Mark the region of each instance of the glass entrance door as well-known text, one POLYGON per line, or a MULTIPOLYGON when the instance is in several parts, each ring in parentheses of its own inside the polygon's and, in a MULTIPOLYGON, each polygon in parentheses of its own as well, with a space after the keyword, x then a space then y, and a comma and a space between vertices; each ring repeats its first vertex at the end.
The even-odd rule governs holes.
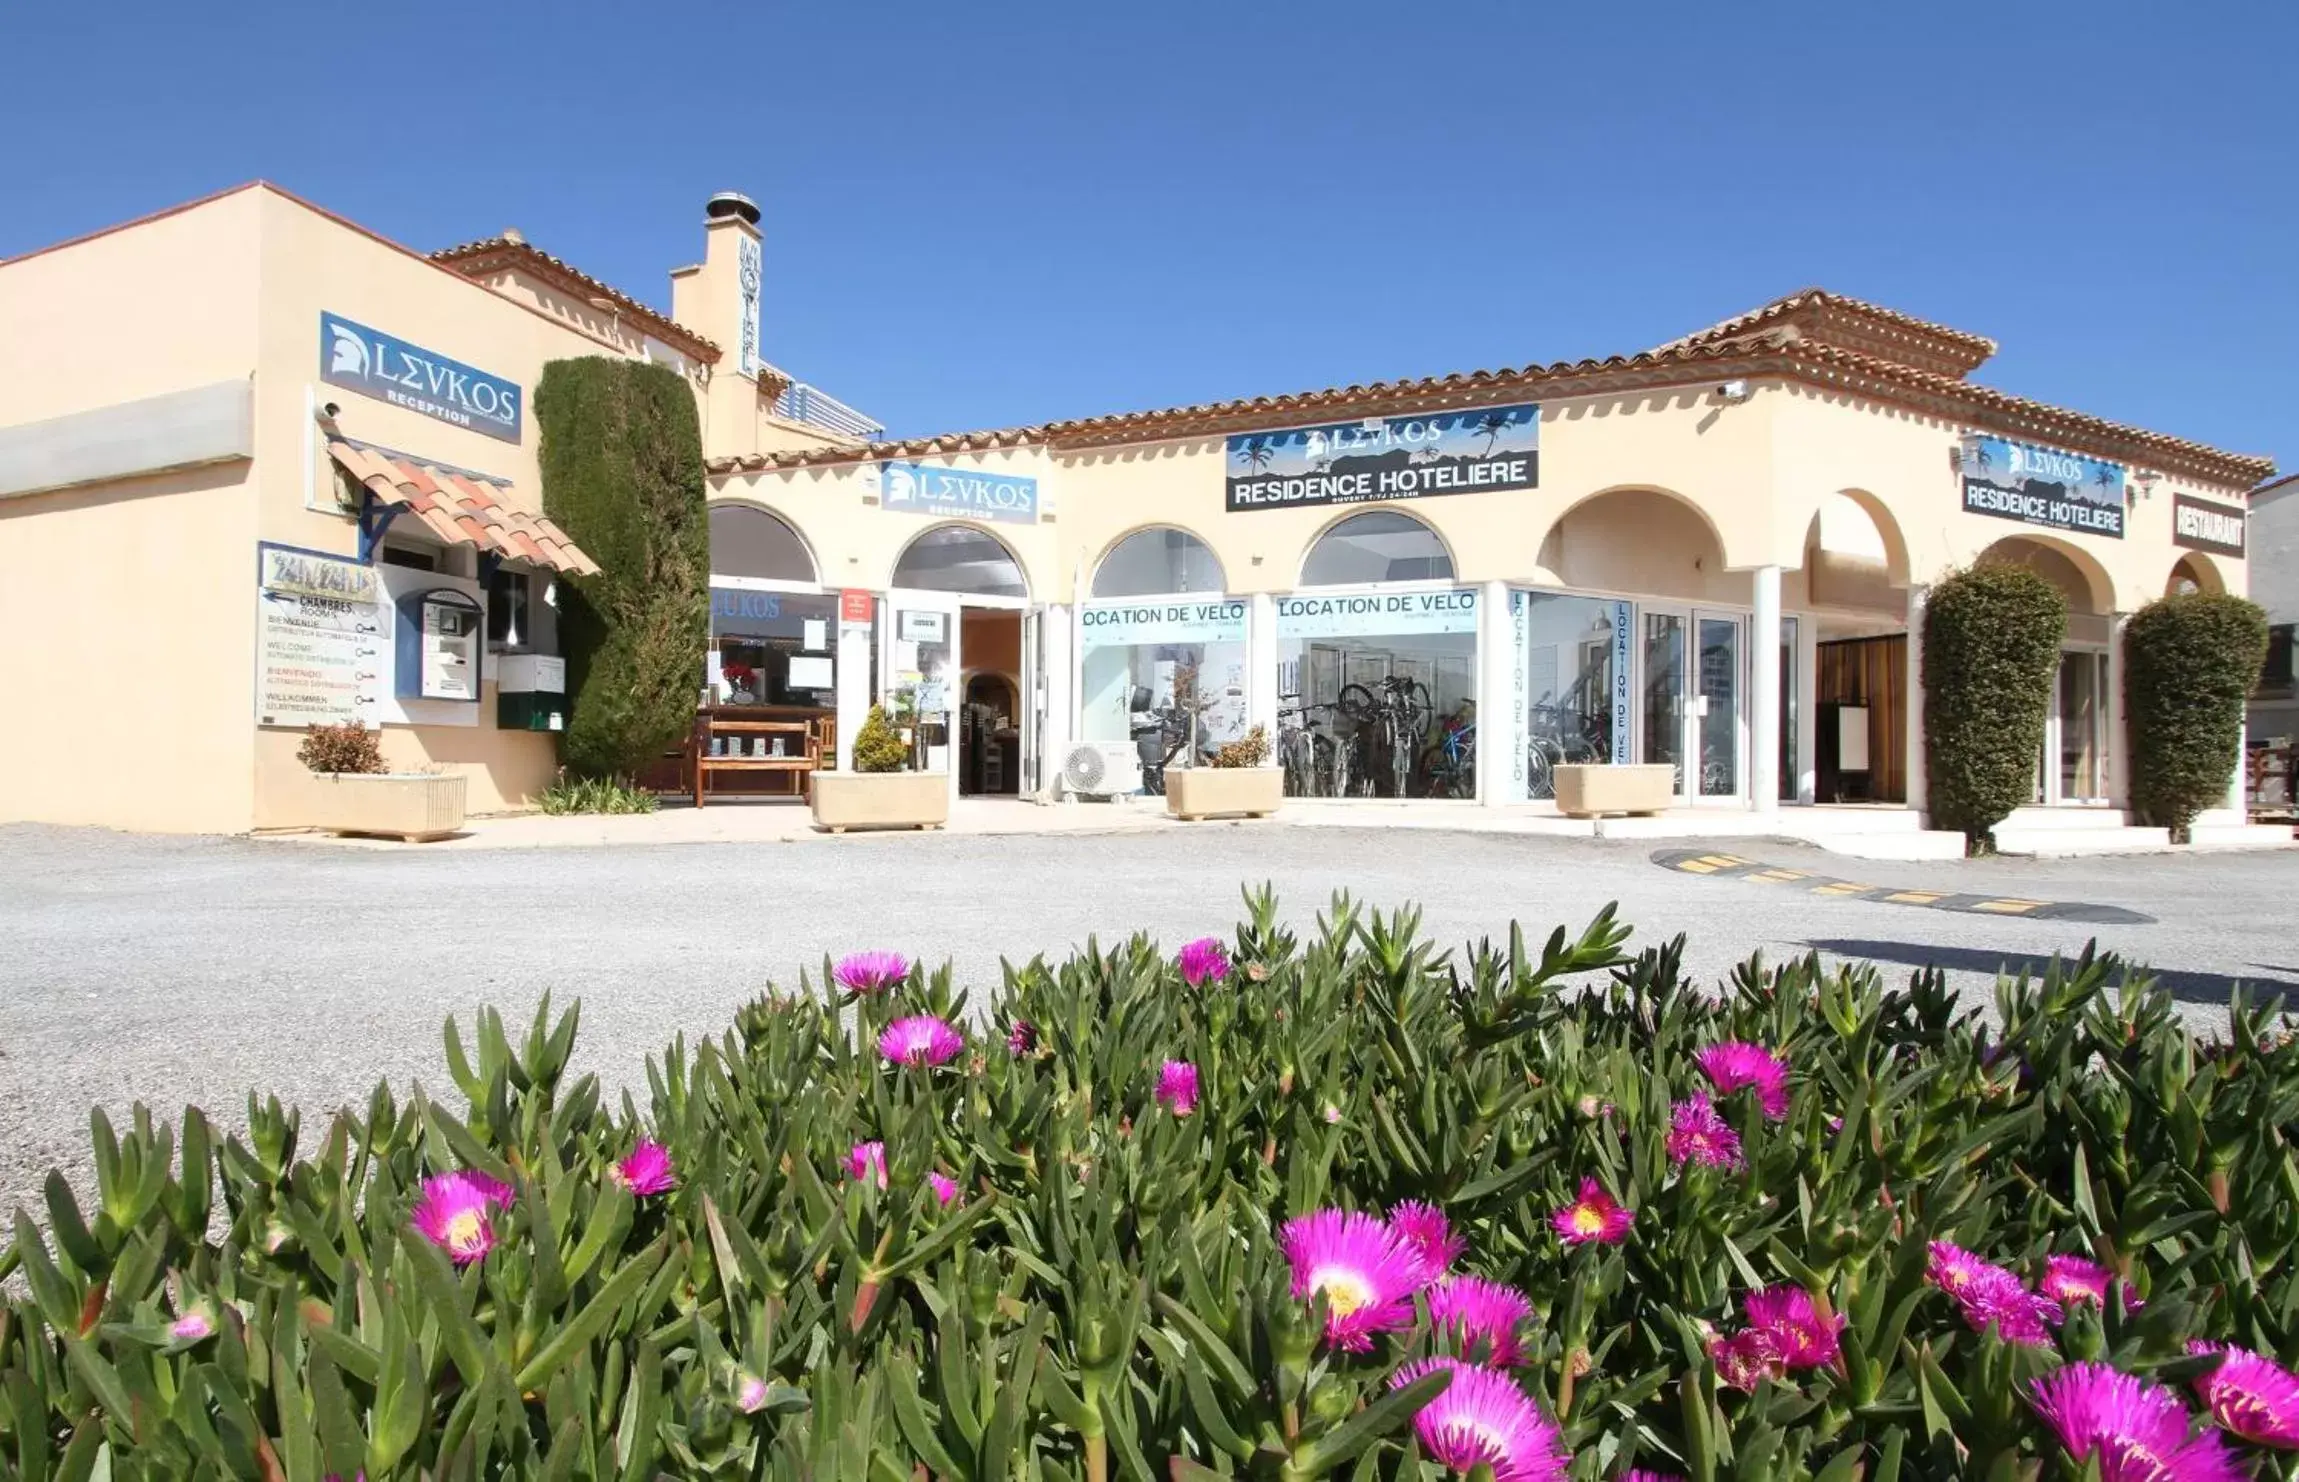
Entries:
POLYGON ((2038 801, 2047 805, 2103 804, 2108 798, 2107 762, 2109 710, 2108 654, 2099 650, 2071 649, 2062 651, 2055 687, 2054 703, 2047 715, 2043 752, 2038 770, 2038 801))
POLYGON ((961 697, 960 613, 957 598, 949 594, 895 589, 880 605, 879 699, 897 723, 912 726, 913 756, 926 770, 945 772, 954 801, 958 787, 957 712, 961 697))
POLYGON ((1737 803, 1746 799, 1745 722, 1746 655, 1744 619, 1736 615, 1694 610, 1669 611, 1641 609, 1642 655, 1641 761, 1675 768, 1677 797, 1688 803, 1737 803))

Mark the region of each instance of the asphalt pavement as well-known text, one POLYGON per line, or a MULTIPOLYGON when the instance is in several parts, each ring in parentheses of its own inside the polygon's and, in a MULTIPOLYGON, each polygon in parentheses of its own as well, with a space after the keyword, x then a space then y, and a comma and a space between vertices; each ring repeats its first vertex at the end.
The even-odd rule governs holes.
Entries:
POLYGON ((544 992, 584 1002, 578 1066, 643 1087, 642 1063, 676 1033, 717 1034, 738 1004, 838 952, 881 946, 953 964, 962 983, 995 986, 1000 955, 1018 959, 1146 929, 1168 945, 1232 927, 1242 885, 1273 882, 1290 919, 1307 926, 1336 889, 1381 907, 1419 903, 1426 933, 1447 946, 1503 935, 1513 918, 1537 939, 1616 900, 1641 941, 1686 934, 1690 970, 1712 980, 1757 949, 1772 957, 1812 950, 1876 960, 1894 974, 1937 963, 1982 997, 1997 973, 2081 948, 2088 938, 2158 969, 2207 1030, 2237 980, 2299 996, 2299 955, 2286 915, 2299 860, 2283 853, 1889 864, 1843 861, 1798 844, 1727 840, 1733 856, 1897 890, 2114 906, 2152 919, 2104 923, 1959 912, 1661 867, 1656 844, 1404 830, 1207 826, 1116 835, 875 836, 779 843, 442 852, 361 850, 247 839, 159 838, 24 826, 0 827, 0 1211, 31 1202, 51 1164, 85 1183, 88 1107, 102 1102, 118 1123, 138 1099, 174 1117, 190 1101, 235 1126, 251 1087, 300 1103, 315 1137, 333 1106, 362 1101, 378 1077, 446 1089, 439 1026, 484 1002, 522 1020, 544 992))

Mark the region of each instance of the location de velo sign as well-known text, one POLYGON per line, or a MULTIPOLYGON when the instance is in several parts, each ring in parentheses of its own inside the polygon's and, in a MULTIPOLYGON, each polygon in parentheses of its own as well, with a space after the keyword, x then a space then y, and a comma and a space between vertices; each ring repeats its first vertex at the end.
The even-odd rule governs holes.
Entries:
POLYGON ((1080 611, 1085 647, 1182 644, 1243 643, 1246 637, 1246 602, 1233 599, 1172 599, 1159 601, 1133 601, 1086 604, 1080 611))
POLYGON ((522 388, 516 383, 324 310, 320 318, 322 380, 512 444, 520 442, 523 422, 522 388))

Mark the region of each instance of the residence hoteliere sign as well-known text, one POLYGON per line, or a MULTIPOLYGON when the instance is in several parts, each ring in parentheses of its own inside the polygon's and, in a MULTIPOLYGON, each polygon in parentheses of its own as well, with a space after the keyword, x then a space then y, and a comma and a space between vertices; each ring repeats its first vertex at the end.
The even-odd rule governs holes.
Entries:
POLYGON ((1481 492, 1533 489, 1538 485, 1540 408, 1533 403, 1415 416, 1372 419, 1233 436, 1227 440, 1226 507, 1230 512, 1379 502, 1481 492))
POLYGON ((523 389, 516 383, 324 310, 320 318, 320 371, 322 380, 515 445, 522 439, 523 389))
POLYGON ((1962 440, 1960 458, 1964 510, 2056 530, 2123 538, 2126 507, 2125 471, 2122 465, 1990 436, 1972 436, 1962 440))

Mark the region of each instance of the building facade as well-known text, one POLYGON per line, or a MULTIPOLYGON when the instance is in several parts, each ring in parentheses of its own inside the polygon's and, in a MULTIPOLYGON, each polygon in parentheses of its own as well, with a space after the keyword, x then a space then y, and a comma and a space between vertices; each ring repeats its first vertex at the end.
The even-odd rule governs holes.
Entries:
POLYGON ((1052 799, 1072 789, 1083 751, 1154 788, 1157 771, 1262 726, 1298 795, 1544 807, 1554 767, 1583 761, 1668 764, 1682 807, 1754 810, 1849 801, 1923 807, 1919 619, 1936 576, 1984 557, 2030 563, 2067 593, 2072 616, 2036 788, 2039 805, 2115 808, 2125 795, 2118 624, 2144 602, 2184 585, 2245 592, 2244 498, 2268 463, 2006 394, 1973 381, 1992 341, 1820 290, 1804 290, 1660 347, 1616 357, 903 440, 761 359, 761 244, 755 207, 721 196, 706 211, 703 261, 672 273, 671 313, 660 314, 507 234, 424 258, 263 186, 0 266, 0 331, 40 351, 0 369, 0 610, 53 642, 4 661, 25 722, 0 731, 0 817, 229 830, 296 822, 300 712, 278 709, 282 652, 333 642, 332 694, 357 684, 395 762, 470 770, 475 809, 522 807, 552 774, 547 703, 503 704, 553 652, 551 585, 588 561, 542 518, 530 417, 487 425, 483 409, 376 380, 376 363, 520 408, 550 359, 617 353, 670 363, 695 387, 710 470, 713 641, 701 682, 710 700, 834 716, 839 758, 874 700, 908 707, 955 791, 1052 799), (376 573, 375 608, 400 615, 391 676, 349 674, 358 636, 308 634, 355 571, 376 573), (437 625, 470 622, 489 636, 451 699, 423 692, 437 625), (132 601, 90 614, 89 567, 109 568, 132 601))

